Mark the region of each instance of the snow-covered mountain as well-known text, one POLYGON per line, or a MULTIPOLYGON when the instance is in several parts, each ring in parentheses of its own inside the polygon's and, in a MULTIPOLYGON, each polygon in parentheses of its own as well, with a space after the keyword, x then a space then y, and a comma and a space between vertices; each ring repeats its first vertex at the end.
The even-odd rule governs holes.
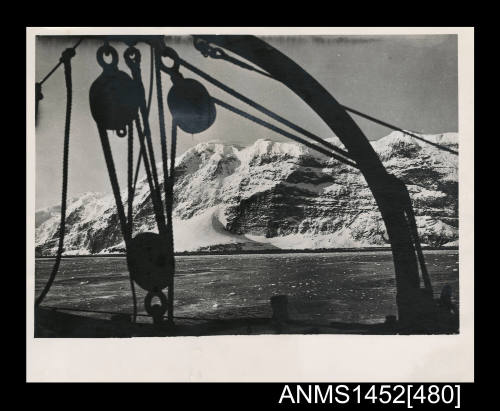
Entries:
MULTIPOLYGON (((243 148, 216 142, 201 143, 185 152, 176 160, 176 181, 174 203, 174 231, 176 251, 228 249, 268 249, 273 247, 292 249, 379 246, 388 245, 384 225, 370 190, 361 174, 356 170, 298 144, 278 142, 260 139, 250 146, 243 148)), ((394 132, 372 143, 389 172, 399 177, 406 183, 412 198, 422 243, 434 246, 458 244, 458 157, 400 132, 394 132)), ((123 244, 112 194, 87 193, 70 201, 68 206, 65 243, 66 254, 86 254, 123 251, 123 244)), ((38 255, 53 255, 57 246, 59 222, 59 207, 53 207, 36 212, 36 246, 38 255)), ((156 230, 148 184, 145 179, 138 183, 134 204, 134 233, 156 230)), ((458 150, 458 136, 455 132, 436 135, 421 135, 425 139, 458 150)), ((338 139, 329 140, 342 148, 338 139)), ((126 189, 121 196, 126 201, 126 189)))

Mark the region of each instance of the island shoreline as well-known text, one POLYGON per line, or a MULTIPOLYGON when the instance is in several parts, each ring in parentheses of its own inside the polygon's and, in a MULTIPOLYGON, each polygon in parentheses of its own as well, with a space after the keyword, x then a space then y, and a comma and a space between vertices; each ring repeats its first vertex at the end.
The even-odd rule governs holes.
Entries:
MULTIPOLYGON (((176 252, 174 256, 211 256, 240 255, 257 255, 280 254, 314 254, 331 253, 354 252, 379 252, 383 251, 390 252, 392 247, 363 247, 361 248, 344 248, 322 249, 303 249, 299 250, 295 249, 280 249, 258 250, 247 250, 207 251, 194 251, 176 252)), ((81 258, 104 257, 126 257, 126 253, 102 253, 100 254, 89 254, 67 255, 63 255, 62 258, 81 258)), ((448 247, 422 247, 422 251, 458 251, 460 247, 454 246, 448 247)), ((36 256, 35 259, 52 259, 56 256, 36 256)))

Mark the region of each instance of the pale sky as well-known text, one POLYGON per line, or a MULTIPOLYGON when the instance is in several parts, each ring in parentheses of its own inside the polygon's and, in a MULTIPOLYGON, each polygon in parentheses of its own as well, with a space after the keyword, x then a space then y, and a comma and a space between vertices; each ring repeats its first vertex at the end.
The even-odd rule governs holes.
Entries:
MULTIPOLYGON (((266 41, 296 62, 323 85, 340 103, 405 129, 429 134, 458 131, 458 100, 457 37, 453 35, 426 35, 422 36, 295 36, 265 37, 266 41)), ((97 129, 89 109, 88 94, 90 86, 102 71, 96 60, 96 50, 103 42, 86 38, 78 48, 73 60, 73 104, 70 145, 68 193, 70 197, 90 191, 107 192, 111 190, 97 129)), ((238 91, 319 136, 326 138, 333 136, 332 132, 308 106, 281 83, 224 61, 205 58, 195 49, 190 39, 177 37, 166 41, 182 58, 238 91)), ((36 209, 58 204, 61 198, 62 152, 66 98, 63 67, 61 67, 42 85, 44 98, 40 103, 39 123, 36 129, 36 209)), ((177 155, 181 154, 193 145, 214 139, 247 146, 261 137, 286 142, 286 138, 217 107, 217 118, 213 126, 203 133, 192 136, 179 131, 177 155)), ((62 51, 77 42, 75 37, 50 37, 38 36, 36 51, 36 78, 39 82, 57 62, 62 51)), ((109 133, 122 190, 125 187, 126 171, 126 140, 109 133)), ((370 140, 381 138, 392 131, 360 118, 352 116, 370 140)), ((220 90, 201 80, 211 94, 269 121, 273 122, 220 90)), ((158 159, 160 159, 158 121, 155 86, 150 118, 158 159)), ((149 47, 139 45, 142 55, 142 71, 145 88, 149 91, 149 47)), ((124 44, 112 44, 120 54, 120 70, 130 73, 123 60, 124 44)), ((165 96, 172 84, 165 74, 163 85, 165 96)), ((185 77, 198 78, 187 70, 180 68, 185 77)), ((166 111, 166 126, 169 131, 170 115, 166 111)))

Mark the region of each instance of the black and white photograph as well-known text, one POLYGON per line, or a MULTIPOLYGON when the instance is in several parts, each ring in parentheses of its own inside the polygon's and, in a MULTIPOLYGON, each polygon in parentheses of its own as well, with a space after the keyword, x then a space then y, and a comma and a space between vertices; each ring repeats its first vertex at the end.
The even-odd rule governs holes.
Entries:
POLYGON ((31 304, 33 339, 133 339, 225 336, 362 335, 366 342, 375 336, 451 336, 463 333, 462 298, 464 273, 458 269, 467 238, 462 238, 459 205, 460 170, 463 138, 459 113, 459 34, 447 32, 426 34, 409 28, 406 32, 309 34, 303 30, 288 33, 216 34, 146 31, 94 30, 56 33, 39 31, 34 37, 34 82, 28 84, 33 96, 34 215, 26 215, 34 235, 28 246, 33 256, 31 304))

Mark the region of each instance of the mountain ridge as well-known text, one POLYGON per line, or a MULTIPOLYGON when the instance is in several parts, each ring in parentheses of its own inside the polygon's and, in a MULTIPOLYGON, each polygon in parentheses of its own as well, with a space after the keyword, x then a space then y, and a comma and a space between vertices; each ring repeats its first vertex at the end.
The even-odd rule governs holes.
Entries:
MULTIPOLYGON (((385 228, 371 192, 360 172, 297 143, 260 139, 245 148, 219 142, 204 142, 192 147, 176 159, 176 183, 174 197, 174 231, 176 251, 197 251, 221 249, 236 250, 279 248, 290 249, 305 249, 382 246, 388 245, 385 228)), ((458 157, 400 132, 394 132, 371 143, 389 172, 402 179, 407 186, 412 199, 422 243, 431 246, 458 245, 458 157)), ((68 203, 65 254, 88 254, 117 252, 124 249, 112 194, 86 193, 68 203)), ((35 244, 38 255, 50 255, 56 252, 60 216, 57 206, 39 210, 35 216, 36 232, 35 244)), ((134 232, 156 231, 148 184, 143 178, 138 183, 134 203, 134 232)), ((458 149, 458 133, 443 133, 434 135, 418 135, 425 139, 449 148, 458 149)), ((340 141, 335 138, 329 140, 342 148, 340 141)), ((126 189, 121 196, 126 202, 126 189)), ((161 179, 161 167, 157 167, 161 179)))

